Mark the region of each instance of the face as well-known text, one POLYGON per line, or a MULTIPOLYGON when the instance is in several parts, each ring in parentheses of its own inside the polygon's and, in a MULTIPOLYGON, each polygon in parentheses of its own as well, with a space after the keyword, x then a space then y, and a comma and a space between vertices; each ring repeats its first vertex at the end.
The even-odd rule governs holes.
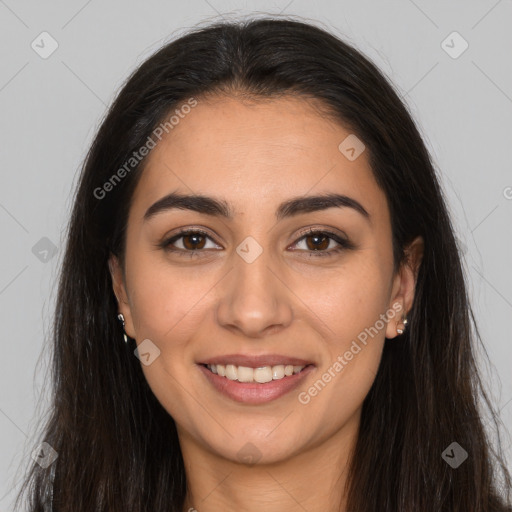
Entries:
POLYGON ((357 423, 362 405, 377 373, 385 338, 395 338, 402 315, 398 308, 410 309, 414 288, 414 272, 407 267, 394 274, 390 217, 386 197, 374 181, 365 150, 358 156, 341 144, 351 132, 322 116, 311 101, 289 97, 248 103, 235 98, 217 98, 199 102, 152 150, 133 198, 128 220, 124 275, 116 258, 110 258, 113 284, 128 335, 135 339, 147 359, 141 368, 155 396, 176 422, 181 443, 190 443, 224 459, 272 462, 288 459, 343 433, 357 423), (179 200, 167 195, 200 195, 216 202, 179 200), (329 201, 311 198, 330 194, 344 197, 329 201))

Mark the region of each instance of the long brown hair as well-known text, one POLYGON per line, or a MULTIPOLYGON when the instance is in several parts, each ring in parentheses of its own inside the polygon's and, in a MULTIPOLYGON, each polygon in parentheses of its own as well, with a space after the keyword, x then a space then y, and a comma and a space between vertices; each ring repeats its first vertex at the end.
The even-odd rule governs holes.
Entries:
POLYGON ((130 200, 145 163, 144 158, 103 195, 97 192, 143 146, 157 125, 186 100, 212 94, 241 92, 256 99, 284 94, 319 99, 327 114, 347 127, 365 143, 375 179, 387 197, 391 216, 395 269, 404 261, 404 247, 420 234, 425 241, 425 251, 418 275, 415 299, 404 335, 385 345, 380 368, 363 406, 360 428, 348 479, 348 509, 360 512, 502 512, 510 509, 511 480, 502 456, 501 442, 495 450, 483 426, 479 405, 486 405, 496 426, 499 418, 484 390, 475 359, 475 350, 481 342, 468 298, 462 265, 444 198, 431 159, 407 108, 378 68, 354 48, 320 28, 291 19, 264 18, 233 23, 216 23, 190 32, 160 49, 130 76, 103 121, 83 165, 70 222, 57 299, 53 330, 52 397, 51 412, 39 438, 54 448, 59 456, 48 469, 33 463, 16 503, 27 490, 29 512, 103 512, 181 511, 186 491, 185 472, 174 421, 152 394, 133 351, 133 339, 126 347, 117 318, 117 308, 107 263, 111 251, 123 260, 126 223, 130 200), (454 441, 469 454, 467 459, 455 469, 441 455, 454 441))

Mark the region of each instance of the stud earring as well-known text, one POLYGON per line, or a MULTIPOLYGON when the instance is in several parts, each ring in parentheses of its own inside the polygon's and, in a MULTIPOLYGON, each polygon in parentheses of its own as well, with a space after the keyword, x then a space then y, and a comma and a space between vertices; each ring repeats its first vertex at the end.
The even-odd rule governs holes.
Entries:
POLYGON ((397 324, 397 333, 401 335, 404 331, 408 322, 405 316, 403 314, 401 323, 397 324), (399 327, 400 325, 404 327, 399 327))
POLYGON ((124 315, 121 313, 119 313, 117 317, 122 324, 123 331, 123 335, 125 343, 128 343, 128 338, 124 329, 125 323, 124 315))

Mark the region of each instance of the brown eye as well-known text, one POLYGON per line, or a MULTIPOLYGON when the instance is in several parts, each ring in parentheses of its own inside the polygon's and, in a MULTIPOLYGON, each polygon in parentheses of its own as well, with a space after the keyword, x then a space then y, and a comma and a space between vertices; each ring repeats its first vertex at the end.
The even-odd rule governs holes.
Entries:
POLYGON ((308 254, 311 256, 332 256, 344 250, 350 249, 354 249, 355 245, 347 239, 345 239, 336 234, 327 231, 313 230, 309 230, 294 244, 295 248, 294 250, 308 254), (303 247, 299 247, 302 243, 303 247))
POLYGON ((209 249, 217 249, 221 248, 214 242, 209 234, 200 230, 184 230, 159 244, 160 247, 166 251, 173 253, 179 256, 197 256, 202 253, 207 253, 209 249))
POLYGON ((185 248, 190 250, 201 249, 203 248, 206 242, 206 237, 200 233, 193 233, 182 236, 183 240, 183 245, 185 248))
POLYGON ((310 250, 323 250, 328 249, 331 238, 323 234, 318 233, 318 234, 307 235, 305 238, 307 247, 310 250))

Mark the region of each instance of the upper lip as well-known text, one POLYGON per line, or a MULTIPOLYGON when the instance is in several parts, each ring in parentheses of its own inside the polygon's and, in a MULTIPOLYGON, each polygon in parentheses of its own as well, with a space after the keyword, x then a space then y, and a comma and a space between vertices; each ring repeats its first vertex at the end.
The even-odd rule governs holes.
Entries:
POLYGON ((223 364, 224 365, 231 364, 231 365, 257 368, 267 366, 283 365, 306 366, 314 363, 299 358, 276 354, 252 355, 242 354, 228 354, 212 357, 200 362, 200 364, 211 365, 223 364))

